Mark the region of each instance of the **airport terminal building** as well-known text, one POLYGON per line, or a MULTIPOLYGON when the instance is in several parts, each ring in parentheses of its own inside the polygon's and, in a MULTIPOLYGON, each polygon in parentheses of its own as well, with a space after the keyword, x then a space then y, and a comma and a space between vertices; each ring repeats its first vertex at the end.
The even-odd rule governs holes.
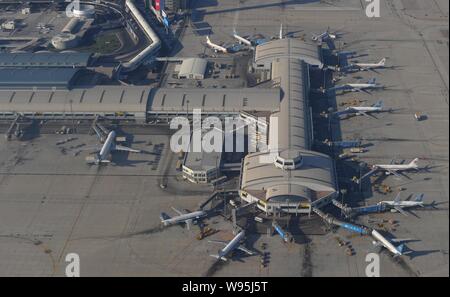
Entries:
MULTIPOLYGON (((37 81, 30 80, 21 66, 3 68, 0 83, 0 118, 13 119, 17 115, 38 119, 69 119, 91 120, 100 115, 108 119, 147 122, 159 121, 166 122, 177 116, 191 116, 193 109, 202 109, 202 116, 215 115, 237 115, 248 121, 257 121, 262 116, 267 119, 271 116, 278 118, 278 127, 269 127, 267 135, 263 135, 268 141, 270 147, 277 147, 277 151, 249 153, 242 161, 239 186, 240 197, 245 201, 251 203, 256 202, 259 208, 265 212, 310 213, 313 206, 320 206, 327 203, 337 195, 338 189, 334 161, 328 156, 311 150, 313 139, 312 113, 309 104, 309 67, 322 67, 320 52, 316 45, 293 39, 282 39, 268 42, 257 47, 255 51, 255 62, 271 73, 271 88, 216 89, 212 88, 151 88, 144 86, 117 86, 103 85, 84 87, 71 85, 73 78, 88 65, 89 56, 72 56, 73 62, 51 62, 56 64, 63 63, 62 67, 56 68, 48 62, 43 64, 47 67, 32 70, 43 72, 37 81), (261 156, 267 155, 274 156, 271 162, 262 162, 261 156), (13 88, 2 88, 1 79, 6 86, 13 80, 14 84, 13 88), (8 77, 7 73, 16 73, 14 77, 8 77), (66 67, 75 63, 77 67, 66 67)), ((215 164, 221 164, 221 154, 211 157, 187 153, 183 175, 193 182, 200 183, 209 182, 218 177, 220 171, 215 164)), ((36 57, 27 56, 22 58, 20 63, 31 63, 36 57)), ((61 56, 55 59, 63 60, 68 57, 61 56)), ((9 64, 6 59, 2 63, 9 64)))

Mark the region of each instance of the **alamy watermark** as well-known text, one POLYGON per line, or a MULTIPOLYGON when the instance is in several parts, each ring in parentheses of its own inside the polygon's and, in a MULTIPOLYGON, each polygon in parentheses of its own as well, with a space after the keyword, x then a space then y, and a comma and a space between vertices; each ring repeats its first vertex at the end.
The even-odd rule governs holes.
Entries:
POLYGON ((247 133, 247 152, 251 153, 258 152, 265 152, 269 153, 260 157, 262 163, 272 163, 278 151, 278 117, 271 116, 268 125, 265 117, 249 117, 245 119, 241 117, 225 117, 224 121, 215 116, 209 116, 203 119, 201 109, 193 109, 192 118, 192 130, 190 120, 186 117, 175 117, 170 122, 170 129, 178 129, 171 138, 170 143, 170 147, 173 153, 186 152, 204 152, 208 153, 215 152, 245 152, 245 136, 247 133), (267 138, 270 133, 270 142, 267 138))
POLYGON ((67 5, 65 10, 66 16, 70 18, 75 16, 73 12, 75 10, 80 10, 80 2, 79 0, 76 0, 72 1, 67 5))
POLYGON ((378 18, 381 16, 380 11, 380 0, 364 0, 368 3, 365 10, 366 16, 369 18, 378 18))
POLYGON ((365 270, 365 273, 367 277, 380 277, 380 258, 378 254, 376 253, 370 253, 366 255, 365 260, 368 263, 365 270))
POLYGON ((68 263, 66 267, 65 272, 66 277, 80 277, 80 258, 78 254, 76 253, 70 253, 66 255, 65 260, 68 263))

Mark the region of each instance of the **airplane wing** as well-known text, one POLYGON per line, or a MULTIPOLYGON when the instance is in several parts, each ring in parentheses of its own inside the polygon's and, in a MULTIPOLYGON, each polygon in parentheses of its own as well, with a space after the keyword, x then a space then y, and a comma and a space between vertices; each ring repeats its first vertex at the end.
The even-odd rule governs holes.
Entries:
POLYGON ((403 243, 413 241, 417 241, 417 239, 411 238, 394 238, 390 239, 391 242, 398 243, 403 243))
POLYGON ((362 176, 359 182, 361 182, 361 181, 375 173, 378 169, 378 167, 376 167, 374 168, 364 175, 362 176))
POLYGON ((357 89, 357 91, 363 92, 368 94, 371 95, 373 94, 371 93, 366 89, 357 89))
POLYGON ((365 116, 365 117, 378 119, 377 117, 370 113, 365 112, 363 111, 359 111, 359 113, 365 116))
POLYGON ((404 177, 405 178, 409 180, 411 180, 411 178, 403 172, 399 172, 395 170, 388 170, 390 173, 400 178, 404 177))
POLYGON ((396 170, 391 170, 387 169, 388 172, 400 178, 402 178, 402 174, 401 176, 399 173, 398 174, 396 170))
POLYGON ((249 255, 254 255, 254 252, 253 252, 246 248, 241 245, 236 248, 244 252, 249 255))
POLYGON ((192 219, 189 219, 185 221, 186 226, 187 230, 190 230, 190 227, 192 223, 192 219))
POLYGON ((141 150, 137 150, 127 147, 119 145, 115 145, 114 150, 117 151, 125 151, 135 153, 141 153, 141 150))
POLYGON ((333 116, 340 117, 342 115, 348 114, 350 112, 347 110, 341 110, 343 111, 338 111, 332 114, 335 115, 333 116))
POLYGON ((399 192, 396 196, 394 200, 394 203, 396 203, 400 202, 400 198, 401 194, 400 193, 402 192, 399 192))
POLYGON ((224 256, 214 255, 210 255, 210 256, 219 260, 228 261, 228 259, 224 256))
POLYGON ((382 107, 383 105, 383 101, 381 100, 379 100, 372 105, 374 107, 382 107))
POLYGON ((404 211, 402 207, 398 206, 394 206, 394 210, 395 209, 400 213, 405 216, 408 216, 408 214, 404 211))
POLYGON ((104 136, 101 130, 95 125, 92 126, 92 127, 94 131, 98 137, 99 139, 103 139, 104 136))
POLYGON ((174 207, 171 207, 174 211, 180 215, 183 215, 183 212, 179 210, 174 207))
POLYGON ((339 86, 335 86, 331 88, 327 89, 326 90, 327 93, 330 92, 334 91, 345 90, 349 88, 349 86, 347 85, 343 85, 339 86))
POLYGON ((227 245, 228 243, 229 242, 218 240, 208 240, 209 243, 213 243, 227 245))

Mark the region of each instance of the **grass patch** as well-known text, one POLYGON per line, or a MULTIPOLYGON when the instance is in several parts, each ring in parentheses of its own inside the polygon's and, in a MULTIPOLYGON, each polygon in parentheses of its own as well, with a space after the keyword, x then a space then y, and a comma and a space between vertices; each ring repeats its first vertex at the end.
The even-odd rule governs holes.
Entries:
POLYGON ((111 34, 106 34, 98 36, 94 39, 89 42, 89 44, 81 47, 78 47, 77 50, 81 52, 87 52, 103 54, 108 54, 112 53, 120 48, 121 44, 115 33, 109 33, 111 34))

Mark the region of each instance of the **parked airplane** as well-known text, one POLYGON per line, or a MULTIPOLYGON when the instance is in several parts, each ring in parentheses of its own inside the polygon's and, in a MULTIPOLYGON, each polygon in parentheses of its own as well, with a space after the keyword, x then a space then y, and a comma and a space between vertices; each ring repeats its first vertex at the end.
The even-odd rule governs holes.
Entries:
POLYGON ((171 217, 167 214, 163 212, 160 217, 161 221, 161 222, 164 226, 168 226, 183 223, 185 223, 188 230, 190 229, 190 227, 191 223, 195 222, 200 219, 206 216, 208 212, 200 210, 188 213, 184 213, 172 207, 173 210, 179 214, 178 216, 172 217, 171 217))
POLYGON ((388 240, 376 230, 374 228, 371 233, 374 239, 373 244, 377 246, 382 246, 391 252, 394 256, 394 257, 403 255, 408 253, 409 252, 405 252, 406 248, 405 244, 400 242, 410 241, 412 239, 392 239, 388 240), (401 243, 400 245, 396 246, 395 247, 393 243, 401 243))
POLYGON ((333 204, 342 210, 346 217, 351 217, 356 215, 360 215, 372 213, 378 213, 388 211, 394 212, 398 212, 406 216, 408 215, 404 209, 420 206, 425 208, 423 200, 424 194, 422 193, 416 195, 413 201, 406 200, 402 201, 400 199, 400 193, 398 193, 396 197, 393 201, 382 201, 376 204, 367 206, 357 207, 352 208, 342 204, 334 199, 333 204))
POLYGON ((386 58, 383 58, 380 62, 376 63, 353 63, 346 66, 341 69, 342 70, 352 69, 356 69, 364 71, 377 69, 382 68, 384 68, 386 63, 386 58))
POLYGON ((211 42, 211 41, 208 35, 206 38, 206 45, 212 49, 217 53, 217 52, 228 53, 228 52, 227 48, 224 47, 211 42))
POLYGON ((327 93, 333 91, 344 90, 342 91, 350 90, 348 91, 358 92, 362 91, 370 94, 367 90, 384 88, 384 86, 380 84, 376 83, 376 79, 372 78, 366 83, 348 83, 341 85, 335 86, 331 88, 326 89, 322 89, 322 93, 327 93))
POLYGON ((367 173, 363 176, 361 178, 359 182, 370 176, 379 170, 385 171, 387 175, 392 174, 398 177, 402 176, 398 173, 401 172, 412 170, 416 170, 420 169, 418 164, 419 158, 416 158, 413 160, 408 164, 393 164, 393 159, 390 164, 377 164, 372 166, 372 170, 367 173))
POLYGON ((279 226, 274 220, 272 223, 272 227, 273 227, 275 232, 279 234, 283 241, 287 243, 293 240, 292 236, 287 232, 283 230, 281 226, 279 226))
POLYGON ((116 144, 116 133, 114 130, 109 132, 105 139, 105 131, 94 123, 93 128, 100 140, 104 144, 101 146, 96 146, 96 154, 94 158, 86 158, 87 164, 93 164, 97 165, 101 164, 110 163, 110 161, 108 158, 112 152, 119 151, 123 151, 135 153, 141 153, 141 151, 137 150, 127 147, 116 144))
POLYGON ((350 114, 358 115, 363 115, 367 117, 372 117, 377 118, 371 113, 375 113, 386 112, 391 111, 391 109, 386 109, 385 110, 384 105, 382 100, 378 101, 374 104, 370 106, 350 106, 341 111, 335 112, 333 114, 334 116, 338 116, 350 114))
POLYGON ((330 28, 328 26, 327 30, 322 33, 318 34, 314 33, 312 35, 312 40, 315 41, 322 41, 327 39, 331 39, 333 40, 337 38, 337 34, 333 33, 330 32, 330 28))
POLYGON ((381 201, 380 204, 386 205, 391 211, 392 212, 398 212, 406 216, 409 215, 403 210, 406 208, 416 207, 421 206, 419 207, 424 207, 424 204, 423 199, 424 195, 423 193, 416 195, 415 199, 413 201, 405 200, 400 200, 400 191, 395 198, 394 200, 390 201, 381 201))
POLYGON ((239 43, 244 44, 248 46, 253 46, 254 44, 249 40, 245 38, 238 35, 235 29, 233 32, 233 36, 237 41, 238 39, 239 43))
POLYGON ((218 243, 226 245, 223 249, 219 250, 217 255, 209 255, 211 256, 218 259, 223 261, 227 261, 227 255, 231 253, 233 250, 238 249, 248 254, 249 255, 254 255, 254 252, 251 251, 246 248, 242 245, 241 246, 241 241, 243 241, 245 237, 245 231, 243 230, 237 234, 232 240, 228 242, 215 240, 211 240, 208 242, 214 243, 218 243))

